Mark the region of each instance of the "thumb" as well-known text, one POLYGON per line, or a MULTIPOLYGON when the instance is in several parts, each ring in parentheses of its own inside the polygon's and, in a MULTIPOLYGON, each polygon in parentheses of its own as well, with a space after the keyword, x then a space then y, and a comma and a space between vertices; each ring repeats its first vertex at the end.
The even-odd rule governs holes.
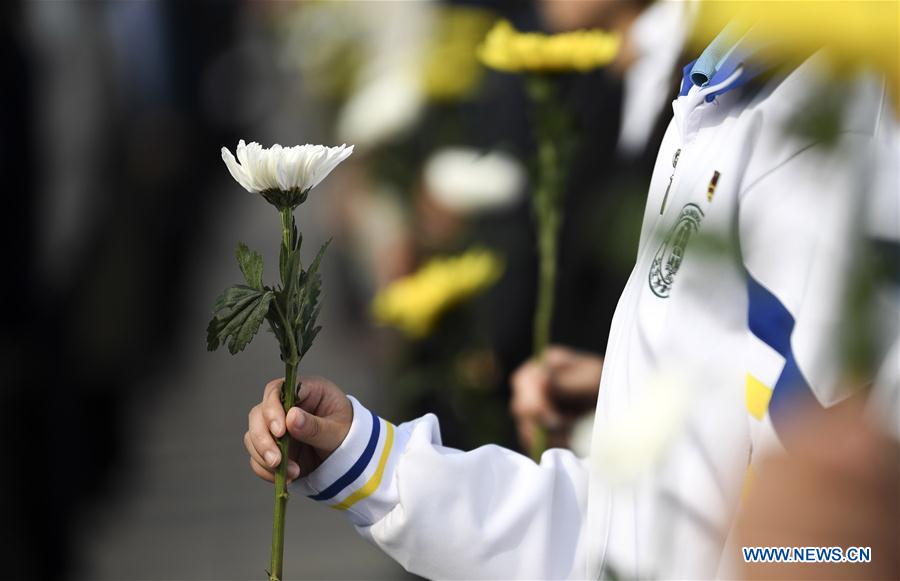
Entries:
POLYGON ((563 397, 593 397, 597 393, 602 373, 603 360, 598 356, 584 354, 573 359, 565 365, 553 370, 552 375, 551 387, 555 395, 563 397))
POLYGON ((286 427, 292 438, 328 454, 334 451, 341 443, 345 435, 346 430, 342 431, 334 420, 317 416, 294 406, 288 413, 286 417, 286 427))

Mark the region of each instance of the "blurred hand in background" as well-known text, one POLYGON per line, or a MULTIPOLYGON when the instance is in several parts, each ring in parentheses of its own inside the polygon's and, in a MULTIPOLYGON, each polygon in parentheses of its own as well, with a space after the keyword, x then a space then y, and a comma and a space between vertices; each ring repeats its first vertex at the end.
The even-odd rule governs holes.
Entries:
POLYGON ((568 447, 573 424, 580 416, 593 410, 596 405, 603 362, 602 357, 596 354, 578 351, 559 345, 552 345, 547 349, 543 362, 533 359, 521 364, 511 377, 512 395, 510 408, 516 423, 520 443, 526 450, 533 445, 537 429, 542 427, 548 430, 548 445, 552 447, 568 447))
POLYGON ((895 441, 878 431, 864 412, 861 402, 851 400, 840 404, 826 413, 811 413, 796 424, 798 428, 784 441, 789 453, 773 455, 760 464, 758 474, 750 481, 738 527, 740 546, 815 547, 871 547, 871 563, 762 563, 746 564, 742 577, 752 579, 900 579, 900 481, 900 449, 895 441))

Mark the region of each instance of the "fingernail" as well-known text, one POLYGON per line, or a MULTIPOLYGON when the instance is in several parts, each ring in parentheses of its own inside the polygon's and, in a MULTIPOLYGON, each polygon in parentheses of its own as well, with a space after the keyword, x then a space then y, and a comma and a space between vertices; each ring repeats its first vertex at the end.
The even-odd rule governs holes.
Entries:
POLYGON ((265 459, 269 465, 274 466, 277 464, 277 455, 272 451, 267 451, 264 456, 265 459))
POLYGON ((288 475, 291 480, 295 479, 299 476, 300 472, 300 468, 298 464, 291 462, 288 467, 288 475))
POLYGON ((278 421, 272 421, 270 425, 271 433, 276 434, 280 433, 280 425, 278 421))
POLYGON ((294 422, 295 428, 301 428, 305 422, 305 414, 301 412, 297 413, 294 422))

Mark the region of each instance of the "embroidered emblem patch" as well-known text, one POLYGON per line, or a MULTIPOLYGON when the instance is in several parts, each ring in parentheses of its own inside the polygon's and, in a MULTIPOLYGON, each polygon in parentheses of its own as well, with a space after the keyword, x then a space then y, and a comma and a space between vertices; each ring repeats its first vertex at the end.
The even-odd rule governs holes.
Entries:
POLYGON ((704 214, 700 207, 692 203, 688 203, 682 209, 676 222, 662 243, 654 257, 649 273, 649 286, 653 293, 660 298, 668 298, 674 278, 680 267, 686 247, 690 239, 699 229, 704 214))
POLYGON ((718 181, 720 177, 720 171, 714 171, 713 175, 709 183, 708 187, 707 196, 708 202, 712 201, 718 181))

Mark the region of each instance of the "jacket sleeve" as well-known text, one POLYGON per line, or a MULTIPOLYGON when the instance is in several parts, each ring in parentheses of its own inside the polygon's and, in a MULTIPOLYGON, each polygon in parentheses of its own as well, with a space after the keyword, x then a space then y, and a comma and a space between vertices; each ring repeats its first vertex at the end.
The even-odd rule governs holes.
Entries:
POLYGON ((849 292, 858 271, 864 236, 861 219, 870 184, 867 180, 874 143, 871 135, 847 132, 833 144, 815 144, 802 148, 747 187, 740 197, 738 219, 740 246, 747 279, 749 347, 746 392, 747 409, 757 422, 771 424, 781 444, 797 405, 814 412, 834 406, 849 395, 846 371, 848 341, 846 320, 849 292))
POLYGON ((312 498, 346 514, 357 530, 409 571, 428 578, 581 578, 585 576, 582 542, 586 513, 588 471, 585 462, 568 451, 555 449, 544 453, 540 465, 522 455, 491 444, 466 453, 442 446, 438 421, 432 413, 397 427, 371 412, 350 396, 355 416, 345 442, 316 470, 296 485, 312 498))

